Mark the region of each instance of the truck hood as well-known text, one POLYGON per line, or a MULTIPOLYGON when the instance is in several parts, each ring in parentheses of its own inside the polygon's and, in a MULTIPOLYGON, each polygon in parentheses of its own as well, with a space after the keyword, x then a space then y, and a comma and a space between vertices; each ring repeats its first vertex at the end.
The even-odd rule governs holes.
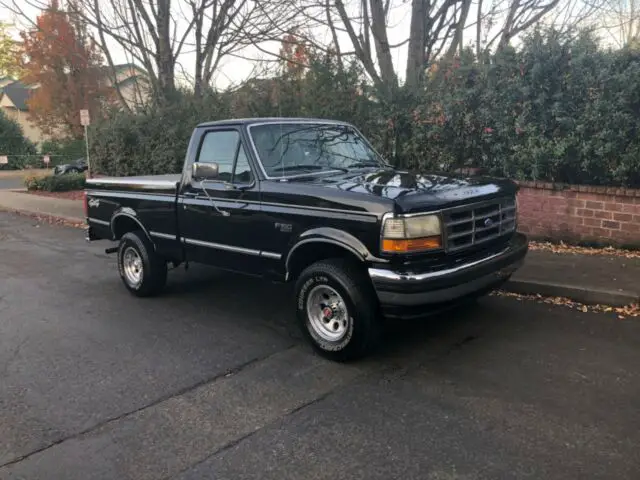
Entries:
POLYGON ((468 202, 470 200, 479 201, 505 195, 515 195, 517 188, 516 184, 510 180, 485 177, 467 177, 452 175, 440 175, 389 169, 369 170, 328 176, 300 177, 296 180, 310 184, 362 194, 367 194, 395 201, 399 212, 404 213, 418 212, 436 208, 449 207, 468 202))

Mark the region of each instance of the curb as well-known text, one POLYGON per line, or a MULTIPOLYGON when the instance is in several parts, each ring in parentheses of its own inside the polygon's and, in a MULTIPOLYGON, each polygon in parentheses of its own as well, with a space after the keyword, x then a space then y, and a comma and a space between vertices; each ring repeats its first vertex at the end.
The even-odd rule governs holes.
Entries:
POLYGON ((17 209, 0 205, 0 211, 4 211, 14 213, 19 215, 36 219, 45 219, 50 222, 60 222, 70 224, 77 228, 84 228, 86 225, 86 219, 84 218, 72 217, 61 215, 52 214, 44 212, 35 212, 31 210, 17 209))
POLYGON ((529 280, 521 280, 513 279, 508 281, 503 285, 502 289, 516 294, 533 295, 539 294, 545 296, 565 297, 577 302, 589 305, 597 304, 601 304, 614 307, 621 307, 640 302, 640 294, 622 290, 610 290, 591 287, 562 284, 529 280))

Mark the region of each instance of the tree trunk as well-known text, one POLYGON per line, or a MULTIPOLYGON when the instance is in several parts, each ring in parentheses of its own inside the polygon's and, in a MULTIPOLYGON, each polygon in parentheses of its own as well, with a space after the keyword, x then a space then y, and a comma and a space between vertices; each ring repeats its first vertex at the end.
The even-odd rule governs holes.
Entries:
POLYGON ((427 0, 412 0, 411 20, 409 37, 408 52, 406 74, 406 87, 410 92, 415 93, 419 90, 423 78, 425 66, 424 55, 425 55, 426 33, 425 23, 426 17, 427 0))
POLYGON ((170 0, 158 0, 157 15, 157 27, 158 37, 157 62, 159 86, 161 90, 160 95, 165 99, 173 95, 175 91, 174 62, 171 43, 170 24, 171 15, 170 8, 170 0))

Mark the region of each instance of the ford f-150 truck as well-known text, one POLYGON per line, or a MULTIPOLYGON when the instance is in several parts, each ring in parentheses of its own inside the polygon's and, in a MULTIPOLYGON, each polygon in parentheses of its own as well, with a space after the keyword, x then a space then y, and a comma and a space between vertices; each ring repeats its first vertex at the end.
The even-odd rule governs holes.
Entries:
POLYGON ((105 251, 117 254, 118 272, 126 288, 137 297, 158 294, 166 283, 168 266, 200 262, 225 269, 293 284, 297 319, 306 337, 319 353, 338 362, 364 356, 380 341, 382 320, 423 316, 489 292, 506 281, 522 263, 528 250, 527 237, 517 231, 516 185, 509 180, 420 173, 396 169, 387 164, 355 126, 342 122, 318 119, 258 118, 219 121, 199 124, 192 133, 181 174, 98 178, 86 180, 85 201, 88 240, 108 239, 119 243, 105 251))

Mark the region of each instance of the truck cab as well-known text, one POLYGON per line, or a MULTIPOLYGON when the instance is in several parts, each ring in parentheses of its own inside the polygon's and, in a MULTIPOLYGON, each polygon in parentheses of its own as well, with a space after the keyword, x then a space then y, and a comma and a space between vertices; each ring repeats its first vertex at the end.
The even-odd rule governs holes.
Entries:
POLYGON ((256 118, 203 123, 194 128, 181 172, 155 176, 95 178, 87 181, 85 201, 89 240, 108 239, 119 243, 108 251, 117 253, 120 276, 125 287, 138 297, 159 294, 166 283, 167 265, 195 262, 295 285, 293 306, 302 331, 318 353, 339 361, 362 357, 380 343, 383 317, 400 321, 404 318, 425 316, 488 292, 502 284, 522 263, 528 248, 527 238, 517 231, 517 186, 510 180, 401 171, 386 163, 354 125, 333 120, 290 118, 256 118))

